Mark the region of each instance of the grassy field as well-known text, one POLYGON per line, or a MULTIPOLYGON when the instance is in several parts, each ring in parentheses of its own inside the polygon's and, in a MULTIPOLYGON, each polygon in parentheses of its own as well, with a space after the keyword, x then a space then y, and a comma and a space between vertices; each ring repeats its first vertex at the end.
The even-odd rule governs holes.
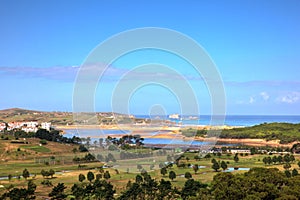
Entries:
MULTIPOLYGON (((22 178, 18 179, 17 176, 20 176, 25 168, 29 170, 31 177, 28 179, 33 179, 37 187, 36 193, 37 199, 42 199, 48 195, 52 188, 41 184, 44 179, 40 173, 42 169, 47 170, 52 169, 57 172, 50 181, 55 185, 60 182, 64 182, 69 192, 74 183, 78 182, 78 175, 81 173, 85 175, 91 170, 95 175, 100 173, 99 168, 104 164, 99 162, 81 163, 85 167, 81 168, 78 167, 79 163, 72 162, 74 157, 82 157, 87 153, 72 153, 72 150, 79 146, 50 142, 46 145, 40 147, 38 139, 28 139, 28 144, 13 144, 8 140, 0 140, 0 148, 1 152, 0 169, 0 193, 5 192, 7 187, 12 184, 16 187, 26 187, 27 181, 22 178), (10 173, 14 178, 8 181, 7 177, 10 173)), ((172 170, 176 173, 177 177, 172 183, 176 188, 182 188, 186 179, 183 174, 190 172, 195 179, 208 184, 212 181, 214 175, 218 173, 213 170, 211 160, 213 158, 220 162, 224 161, 228 164, 228 168, 232 168, 237 167, 242 168, 265 167, 276 167, 283 171, 282 165, 265 165, 262 161, 267 155, 251 155, 243 156, 239 155, 239 162, 234 161, 234 155, 223 154, 219 156, 211 154, 212 158, 202 158, 197 161, 193 158, 199 154, 186 152, 180 162, 186 164, 186 168, 179 168, 175 165, 168 169, 168 172, 172 170), (192 167, 187 167, 188 164, 192 165, 197 164, 202 167, 195 173, 192 167)), ((128 159, 121 161, 126 163, 129 167, 129 173, 124 169, 117 168, 118 172, 112 168, 104 168, 111 173, 110 181, 115 187, 118 194, 126 188, 126 185, 129 180, 134 181, 137 174, 137 164, 144 164, 146 163, 128 159)), ((168 174, 165 176, 161 175, 160 170, 150 170, 150 164, 143 166, 155 180, 165 179, 169 180, 168 174)), ((295 168, 300 169, 296 163, 300 160, 299 155, 295 155, 297 161, 293 163, 291 169, 295 168)), ((246 172, 241 170, 235 170, 231 173, 241 173, 246 172)), ((154 168, 159 169, 157 163, 154 168)), ((110 162, 109 165, 115 165, 110 162)))
POLYGON ((51 152, 51 150, 46 147, 37 145, 28 145, 24 146, 21 148, 26 149, 38 152, 45 153, 51 152))

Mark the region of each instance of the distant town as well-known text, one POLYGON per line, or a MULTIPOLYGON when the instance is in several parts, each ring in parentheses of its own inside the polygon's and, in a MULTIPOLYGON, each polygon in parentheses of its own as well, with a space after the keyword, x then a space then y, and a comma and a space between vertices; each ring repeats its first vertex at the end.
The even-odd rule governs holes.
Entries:
POLYGON ((39 128, 48 130, 49 131, 51 127, 51 122, 44 122, 40 123, 36 121, 23 121, 25 122, 20 122, 0 123, 0 131, 6 130, 9 131, 19 129, 23 131, 28 133, 31 132, 37 132, 39 128))

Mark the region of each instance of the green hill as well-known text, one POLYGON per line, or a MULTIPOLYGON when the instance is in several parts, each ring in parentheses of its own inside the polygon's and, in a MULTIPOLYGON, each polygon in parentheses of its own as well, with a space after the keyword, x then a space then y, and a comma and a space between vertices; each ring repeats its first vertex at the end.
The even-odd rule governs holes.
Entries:
POLYGON ((282 123, 265 123, 263 124, 257 125, 249 127, 237 128, 230 129, 226 130, 223 130, 220 136, 220 138, 254 138, 270 140, 280 140, 280 143, 283 144, 292 142, 296 141, 300 141, 300 124, 282 123))

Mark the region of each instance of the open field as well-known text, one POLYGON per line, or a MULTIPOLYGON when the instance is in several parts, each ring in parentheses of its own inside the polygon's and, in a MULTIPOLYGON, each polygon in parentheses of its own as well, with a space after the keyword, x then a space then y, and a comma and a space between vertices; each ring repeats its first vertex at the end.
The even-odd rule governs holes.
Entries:
MULTIPOLYGON (((37 187, 36 193, 37 199, 41 199, 46 198, 52 187, 41 185, 41 182, 46 179, 42 177, 41 170, 47 170, 52 169, 56 171, 54 178, 49 178, 53 185, 62 182, 67 186, 66 192, 69 192, 73 184, 78 182, 78 175, 82 174, 86 175, 91 170, 95 175, 100 173, 99 168, 104 164, 99 162, 81 163, 84 167, 78 168, 79 164, 72 161, 75 156, 81 157, 87 153, 72 153, 72 149, 76 148, 76 145, 69 145, 50 142, 46 145, 42 146, 38 146, 39 139, 28 139, 29 144, 12 144, 7 140, 0 140, 0 148, 7 151, 2 153, 2 160, 0 164, 0 177, 7 177, 10 173, 13 177, 10 181, 6 178, 1 178, 0 183, 1 186, 0 193, 5 192, 7 187, 12 184, 16 187, 26 187, 27 181, 21 177, 19 180, 16 176, 20 176, 25 168, 29 170, 31 176, 28 180, 33 180, 37 187), (16 152, 19 152, 20 156, 16 156, 16 152)), ((194 179, 208 184, 212 181, 214 176, 218 173, 213 170, 211 161, 213 158, 219 161, 224 161, 228 164, 228 168, 232 168, 236 167, 241 168, 266 167, 276 167, 283 171, 283 164, 273 165, 265 165, 262 161, 264 157, 269 156, 264 154, 248 155, 240 155, 238 163, 234 161, 234 155, 229 154, 215 155, 211 154, 211 158, 202 158, 196 161, 195 157, 199 153, 194 153, 186 152, 179 163, 185 163, 186 167, 180 168, 174 165, 166 170, 173 171, 177 174, 175 180, 171 184, 178 188, 182 188, 187 179, 183 176, 186 172, 190 172, 194 179), (201 166, 196 174, 192 167, 188 167, 188 164, 192 166, 196 164, 201 166)), ((118 169, 118 173, 114 168, 106 168, 105 171, 109 171, 111 176, 109 180, 114 186, 118 194, 125 190, 128 180, 134 182, 135 176, 139 173, 132 173, 137 170, 137 164, 145 164, 130 159, 126 161, 130 168, 129 173, 125 170, 118 169)), ((151 170, 147 167, 144 167, 155 180, 165 179, 169 180, 168 175, 163 176, 159 170, 151 170)), ((296 163, 300 160, 300 155, 295 155, 296 161, 291 164, 291 169, 300 169, 296 163)), ((243 173, 243 170, 233 170, 232 173, 243 173)), ((108 165, 115 165, 109 161, 108 165)))

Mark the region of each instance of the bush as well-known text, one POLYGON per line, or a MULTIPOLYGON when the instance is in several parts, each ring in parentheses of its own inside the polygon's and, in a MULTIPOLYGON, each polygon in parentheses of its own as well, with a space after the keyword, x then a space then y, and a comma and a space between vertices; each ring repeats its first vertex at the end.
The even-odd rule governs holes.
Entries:
POLYGON ((43 140, 40 140, 40 144, 45 145, 47 144, 47 141, 45 139, 41 139, 43 140))
POLYGON ((52 182, 48 180, 44 180, 40 183, 43 185, 48 186, 50 186, 48 187, 53 186, 52 182))

